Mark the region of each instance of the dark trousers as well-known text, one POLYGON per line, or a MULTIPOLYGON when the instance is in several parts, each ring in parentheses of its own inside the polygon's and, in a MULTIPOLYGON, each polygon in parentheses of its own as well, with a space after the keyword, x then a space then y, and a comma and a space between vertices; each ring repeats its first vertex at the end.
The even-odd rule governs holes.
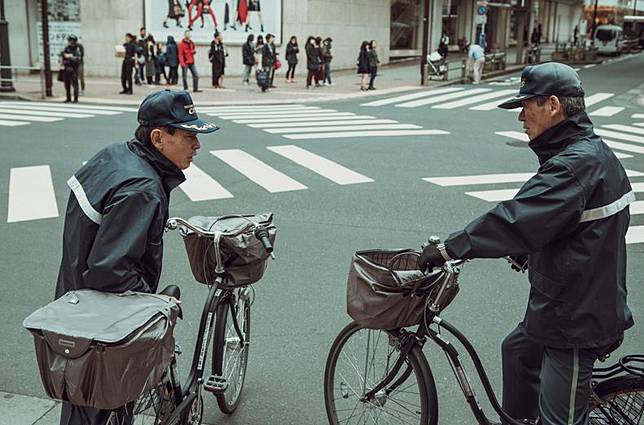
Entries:
POLYGON ((290 64, 289 62, 285 79, 293 79, 295 70, 297 64, 296 63, 290 64))
POLYGON ((123 61, 122 65, 121 74, 121 80, 122 86, 124 91, 128 92, 132 92, 132 84, 133 86, 132 76, 133 70, 131 61, 123 61))
POLYGON ((72 94, 71 92, 73 88, 73 99, 76 100, 78 99, 78 93, 79 87, 78 76, 77 71, 73 69, 67 68, 64 73, 64 84, 66 93, 66 97, 67 101, 72 100, 72 94))
POLYGON ((169 80, 170 84, 177 84, 178 82, 178 66, 170 66, 169 69, 169 80))
POLYGON ((218 87, 219 85, 219 80, 221 76, 222 74, 223 76, 223 66, 220 64, 216 63, 212 63, 211 69, 212 71, 212 85, 218 87))
POLYGON ((314 79, 317 86, 319 83, 319 70, 317 69, 313 70, 309 68, 308 70, 307 79, 307 87, 311 85, 313 79, 314 79))
POLYGON ((330 62, 329 64, 328 62, 324 64, 324 81, 322 82, 327 82, 328 80, 328 84, 332 84, 331 77, 331 73, 330 62))
POLYGON ((374 86, 374 82, 377 75, 377 67, 372 67, 374 68, 370 68, 370 75, 369 88, 373 88, 374 86))
POLYGON ((521 324, 504 339, 502 346, 503 380, 503 409, 512 417, 518 419, 533 419, 540 416, 542 425, 586 425, 588 420, 588 401, 593 365, 598 356, 594 350, 584 349, 560 349, 545 346, 526 338, 521 324))
MULTIPOLYGON (((111 410, 103 410, 87 407, 76 406, 64 401, 62 404, 60 425, 106 425, 112 412, 111 410)), ((117 421, 115 423, 119 425, 129 425, 133 424, 133 418, 132 413, 134 404, 130 403, 115 411, 117 421)))
POLYGON ((193 87, 194 91, 198 90, 198 82, 199 76, 197 72, 196 64, 188 64, 184 67, 182 67, 182 76, 183 86, 184 90, 188 90, 187 76, 189 70, 192 75, 193 87))

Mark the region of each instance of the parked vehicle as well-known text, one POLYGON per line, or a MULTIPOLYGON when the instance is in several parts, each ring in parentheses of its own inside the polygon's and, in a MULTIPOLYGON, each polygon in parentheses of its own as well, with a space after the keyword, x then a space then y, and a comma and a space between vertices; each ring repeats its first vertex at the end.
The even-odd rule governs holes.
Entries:
POLYGON ((594 44, 597 49, 599 54, 609 54, 618 55, 621 53, 623 37, 623 31, 622 27, 615 25, 599 25, 596 29, 594 35, 594 44))

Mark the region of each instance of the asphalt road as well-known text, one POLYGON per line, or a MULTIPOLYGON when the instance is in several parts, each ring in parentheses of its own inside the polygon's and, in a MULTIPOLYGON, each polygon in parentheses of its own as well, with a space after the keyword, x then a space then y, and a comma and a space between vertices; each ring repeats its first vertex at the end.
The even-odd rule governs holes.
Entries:
MULTIPOLYGON (((301 136, 316 131, 267 133, 266 122, 244 123, 232 121, 268 119, 236 116, 229 110, 212 109, 212 120, 223 127, 219 132, 201 138, 202 148, 194 164, 232 194, 232 198, 195 201, 178 188, 171 198, 171 215, 183 216, 274 211, 278 232, 275 261, 270 263, 264 279, 256 285, 256 301, 252 311, 253 340, 242 404, 232 417, 219 414, 214 400, 206 400, 205 422, 228 424, 325 424, 322 383, 325 360, 333 338, 350 319, 345 312, 346 280, 351 254, 358 249, 417 247, 431 235, 447 236, 493 205, 484 199, 499 195, 488 191, 519 188, 520 182, 480 183, 480 176, 460 185, 443 186, 423 180, 427 178, 533 172, 537 167, 537 159, 525 143, 496 132, 522 131, 515 112, 469 109, 495 100, 491 92, 519 89, 514 75, 490 84, 455 88, 484 90, 415 107, 401 107, 396 105, 430 97, 396 100, 397 95, 384 96, 380 106, 363 106, 364 100, 314 104, 315 107, 421 127, 395 131, 441 130, 449 134, 323 138, 301 136), (293 145, 313 154, 319 166, 321 156, 372 180, 341 185, 266 147, 293 145), (234 168, 250 155, 271 167, 256 181, 234 168), (306 187, 284 192, 270 170, 278 170, 306 187), (473 98, 470 104, 445 108, 445 103, 473 98), (273 193, 261 187, 269 182, 280 186, 273 193), (487 94, 491 97, 477 102, 473 97, 487 94)), ((133 111, 116 114, 0 127, 0 139, 3 150, 0 160, 0 277, 4 288, 0 311, 0 391, 44 397, 36 366, 31 338, 20 324, 29 313, 52 299, 60 258, 64 208, 68 197, 67 179, 92 155, 107 144, 129 139, 137 123, 133 111), (26 207, 9 210, 10 169, 49 165, 57 213, 55 217, 25 219, 26 207)), ((478 350, 497 390, 500 390, 500 341, 523 317, 528 291, 526 276, 511 272, 504 260, 479 260, 466 264, 461 277, 461 293, 443 315, 468 335, 478 350)), ((613 95, 587 108, 591 112, 607 106, 618 108, 604 111, 613 116, 592 116, 596 127, 622 135, 605 138, 625 144, 625 168, 644 173, 644 157, 640 151, 644 136, 633 131, 644 119, 631 116, 644 113, 644 80, 641 73, 644 54, 579 71, 588 96, 606 92, 613 95)), ((185 352, 180 362, 183 370, 189 363, 206 288, 193 280, 179 234, 166 234, 162 284, 178 283, 183 291, 184 320, 178 324, 176 335, 185 352)), ((628 249, 629 302, 637 324, 628 334, 617 355, 644 350, 644 285, 644 243, 630 243, 628 249)), ((443 354, 431 347, 425 349, 439 386, 440 424, 469 424, 473 422, 443 354)), ((40 211, 48 192, 29 192, 29 196, 40 211)), ((633 213, 631 226, 644 226, 644 216, 633 213)), ((302 154, 300 150, 287 148, 286 155, 302 154)), ((475 383, 480 400, 485 398, 481 387, 475 383)), ((474 368, 465 363, 475 384, 474 368)), ((280 118, 295 117, 284 109, 280 118)), ((631 180, 644 183, 644 175, 631 180)), ((0 110, 12 107, 0 102, 0 110)), ((292 119, 284 127, 299 121, 292 119)))

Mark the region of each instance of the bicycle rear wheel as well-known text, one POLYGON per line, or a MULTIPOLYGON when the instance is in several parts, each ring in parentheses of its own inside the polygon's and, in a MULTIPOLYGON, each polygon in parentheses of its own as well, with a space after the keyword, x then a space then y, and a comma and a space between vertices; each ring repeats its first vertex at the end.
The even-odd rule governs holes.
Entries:
POLYGON ((238 407, 245 378, 250 340, 250 312, 249 291, 248 287, 236 290, 231 302, 221 302, 217 309, 213 348, 213 373, 226 379, 227 388, 223 392, 216 394, 217 403, 221 411, 227 414, 232 414, 238 407), (242 339, 235 326, 233 316, 234 314, 242 339))
POLYGON ((389 372, 400 356, 397 340, 390 332, 362 328, 354 322, 345 327, 335 339, 327 359, 324 382, 325 405, 330 425, 370 423, 436 425, 438 418, 438 408, 435 384, 430 368, 421 349, 417 346, 412 349, 394 380, 384 389, 376 393, 375 399, 369 401, 362 399, 364 395, 377 385, 389 372))
POLYGON ((589 424, 592 425, 640 425, 644 424, 644 377, 640 377, 632 375, 620 376, 599 383, 594 389, 595 394, 600 400, 591 403, 589 417, 589 424))
POLYGON ((155 425, 168 418, 172 412, 175 406, 174 396, 168 381, 164 381, 155 388, 148 390, 141 394, 138 400, 116 411, 112 412, 108 420, 107 425, 155 425))

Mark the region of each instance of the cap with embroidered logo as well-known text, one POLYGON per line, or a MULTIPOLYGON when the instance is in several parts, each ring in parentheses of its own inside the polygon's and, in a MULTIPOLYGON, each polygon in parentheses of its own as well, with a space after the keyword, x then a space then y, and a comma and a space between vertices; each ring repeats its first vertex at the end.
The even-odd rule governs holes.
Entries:
POLYGON ((157 127, 170 126, 191 132, 200 133, 212 133, 220 128, 215 124, 199 119, 195 110, 194 102, 188 92, 184 91, 174 91, 167 89, 152 93, 145 98, 139 107, 137 119, 140 125, 150 127, 157 127))
POLYGON ((523 71, 521 75, 521 86, 518 95, 498 105, 499 108, 508 109, 518 108, 522 106, 521 102, 536 96, 581 97, 585 96, 581 81, 576 71, 569 66, 561 63, 553 62, 548 62, 542 64, 527 66, 523 71))

